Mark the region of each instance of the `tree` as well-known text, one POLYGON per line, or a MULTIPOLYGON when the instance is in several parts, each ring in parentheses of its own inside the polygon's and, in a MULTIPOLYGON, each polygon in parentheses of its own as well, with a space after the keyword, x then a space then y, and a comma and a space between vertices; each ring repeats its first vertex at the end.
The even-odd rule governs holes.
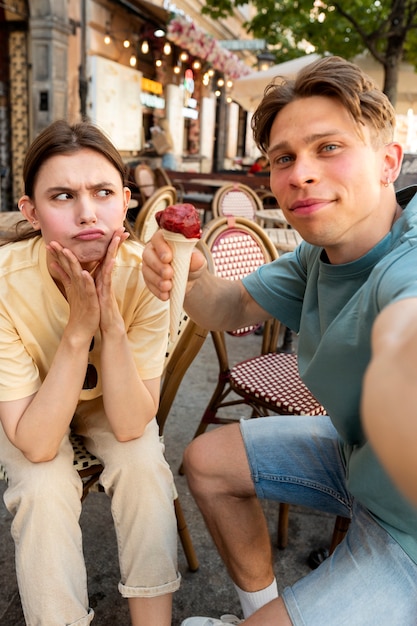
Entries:
MULTIPOLYGON (((330 53, 349 59, 366 50, 383 66, 384 74, 383 90, 394 105, 396 104, 397 88, 401 60, 405 60, 417 67, 417 0, 342 0, 327 3, 323 0, 251 0, 258 13, 245 26, 254 37, 264 39, 280 62, 304 55, 308 45, 313 46, 318 54, 330 53)), ((233 13, 235 7, 246 4, 246 0, 206 0, 204 12, 215 18, 223 18, 233 13)))

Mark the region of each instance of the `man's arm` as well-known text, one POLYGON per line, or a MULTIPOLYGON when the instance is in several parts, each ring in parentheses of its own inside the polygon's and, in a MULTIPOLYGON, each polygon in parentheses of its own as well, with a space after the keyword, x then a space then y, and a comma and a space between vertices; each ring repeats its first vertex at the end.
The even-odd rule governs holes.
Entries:
MULTIPOLYGON (((200 325, 211 330, 230 330, 240 328, 247 325, 258 323, 270 318, 269 314, 255 302, 244 287, 241 281, 232 281, 214 276, 208 271, 206 262, 202 254, 197 250, 193 253, 190 263, 190 271, 184 305, 186 312, 200 325)), ((148 288, 158 297, 163 300, 167 300, 172 287, 173 271, 171 264, 172 256, 171 249, 163 238, 162 234, 159 230, 146 246, 143 255, 143 275, 148 288)))
POLYGON ((362 416, 365 430, 376 453, 397 486, 408 499, 417 506, 417 298, 411 298, 390 305, 377 317, 372 334, 372 357, 364 378, 362 401, 362 416))

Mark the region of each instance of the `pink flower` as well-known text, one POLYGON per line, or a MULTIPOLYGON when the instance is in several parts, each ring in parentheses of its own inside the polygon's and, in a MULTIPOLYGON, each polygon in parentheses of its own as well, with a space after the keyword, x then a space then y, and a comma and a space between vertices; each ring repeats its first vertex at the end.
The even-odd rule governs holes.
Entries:
POLYGON ((209 35, 199 28, 193 23, 180 16, 176 16, 168 25, 167 38, 179 47, 186 49, 190 54, 210 63, 214 69, 225 74, 232 79, 236 79, 249 74, 253 71, 234 54, 220 45, 213 37, 209 35))

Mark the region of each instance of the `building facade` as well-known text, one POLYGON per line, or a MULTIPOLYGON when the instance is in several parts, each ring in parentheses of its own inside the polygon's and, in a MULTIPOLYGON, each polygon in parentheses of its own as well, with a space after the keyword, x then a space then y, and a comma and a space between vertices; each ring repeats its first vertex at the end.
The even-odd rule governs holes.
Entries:
POLYGON ((151 151, 151 129, 162 118, 167 118, 174 142, 174 151, 179 168, 219 169, 244 151, 246 114, 236 103, 228 102, 228 94, 233 80, 252 70, 257 54, 249 50, 233 52, 222 46, 219 41, 249 39, 242 26, 248 16, 240 11, 226 20, 215 21, 201 15, 204 2, 197 0, 178 0, 175 5, 168 0, 157 0, 153 3, 143 0, 6 0, 0 7, 0 210, 13 210, 22 191, 22 165, 28 144, 52 121, 63 118, 73 123, 84 118, 92 120, 107 131, 127 162, 151 151))

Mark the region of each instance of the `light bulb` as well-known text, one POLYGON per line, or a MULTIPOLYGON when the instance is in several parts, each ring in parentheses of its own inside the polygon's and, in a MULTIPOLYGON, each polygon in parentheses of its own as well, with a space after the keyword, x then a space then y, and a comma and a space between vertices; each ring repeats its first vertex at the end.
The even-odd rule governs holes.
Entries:
POLYGON ((126 48, 126 49, 130 47, 130 41, 127 39, 125 39, 123 43, 124 48, 126 48))
POLYGON ((129 61, 131 67, 135 67, 137 62, 136 56, 133 54, 132 54, 129 61))
POLYGON ((141 51, 143 54, 147 54, 149 51, 149 44, 147 40, 146 39, 142 41, 141 47, 141 51))
POLYGON ((107 32, 104 37, 104 42, 107 46, 108 45, 111 43, 111 38, 109 34, 107 32))

